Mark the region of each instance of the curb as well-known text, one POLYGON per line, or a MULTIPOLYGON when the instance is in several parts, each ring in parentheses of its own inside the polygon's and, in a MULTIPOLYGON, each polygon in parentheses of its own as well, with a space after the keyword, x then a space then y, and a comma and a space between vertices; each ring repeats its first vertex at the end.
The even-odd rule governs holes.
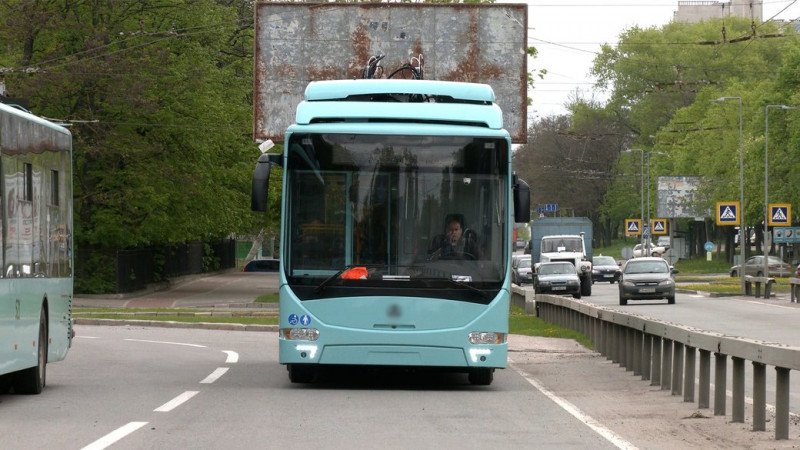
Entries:
POLYGON ((235 331, 272 332, 277 332, 280 328, 276 325, 261 325, 228 323, 186 322, 143 320, 128 320, 76 318, 73 322, 77 325, 116 326, 129 326, 192 329, 235 331))

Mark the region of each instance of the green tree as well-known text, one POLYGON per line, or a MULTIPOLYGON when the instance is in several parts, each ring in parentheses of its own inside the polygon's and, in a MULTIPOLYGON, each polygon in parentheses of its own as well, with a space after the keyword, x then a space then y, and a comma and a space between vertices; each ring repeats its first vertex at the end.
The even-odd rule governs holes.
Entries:
POLYGON ((258 228, 249 210, 249 179, 257 152, 251 142, 252 24, 243 18, 248 2, 127 0, 109 3, 8 1, 1 4, 0 61, 6 86, 14 96, 26 98, 35 113, 70 123, 74 138, 75 234, 77 258, 98 250, 119 249, 214 239, 258 228))

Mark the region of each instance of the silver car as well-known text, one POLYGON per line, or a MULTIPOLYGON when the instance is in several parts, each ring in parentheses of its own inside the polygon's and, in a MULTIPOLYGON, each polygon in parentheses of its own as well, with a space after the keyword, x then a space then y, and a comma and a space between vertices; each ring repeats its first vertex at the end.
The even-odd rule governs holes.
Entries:
POLYGON ((518 259, 513 266, 512 271, 512 282, 521 285, 532 282, 532 268, 531 257, 527 255, 523 257, 518 259))
MULTIPOLYGON (((768 256, 768 277, 787 277, 792 275, 794 271, 792 267, 778 258, 773 256, 768 256)), ((747 259, 745 263, 745 275, 764 276, 764 259, 763 255, 757 255, 747 259)), ((734 265, 730 270, 731 277, 739 277, 739 265, 734 265)))
POLYGON ((626 305, 629 300, 656 299, 667 299, 668 304, 675 304, 675 283, 672 275, 677 272, 664 259, 656 257, 642 257, 628 260, 624 265, 619 283, 619 305, 626 305))
POLYGON ((534 286, 535 293, 552 294, 562 295, 563 294, 570 294, 577 299, 581 298, 580 280, 573 264, 569 262, 546 262, 538 265, 534 286))

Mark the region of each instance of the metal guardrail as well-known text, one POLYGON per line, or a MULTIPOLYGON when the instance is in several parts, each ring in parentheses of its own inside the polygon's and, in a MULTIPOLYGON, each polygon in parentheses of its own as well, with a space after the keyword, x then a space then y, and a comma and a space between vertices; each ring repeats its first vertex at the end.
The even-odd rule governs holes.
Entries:
POLYGON ((746 275, 745 277, 745 295, 749 296, 753 295, 757 298, 761 296, 761 286, 764 285, 764 294, 763 298, 770 298, 770 292, 772 287, 775 283, 775 279, 771 277, 761 277, 746 275), (755 292, 753 292, 753 286, 755 286, 755 292))
POLYGON ((745 361, 752 362, 753 380, 753 431, 766 431, 766 366, 774 366, 776 371, 775 440, 788 439, 789 421, 790 371, 800 369, 800 348, 773 343, 739 338, 659 321, 609 309, 582 301, 559 296, 541 295, 535 297, 532 291, 512 286, 512 304, 532 310, 543 320, 580 332, 589 338, 597 350, 609 359, 664 390, 671 390, 672 395, 683 395, 684 402, 695 402, 695 391, 699 408, 709 408, 711 392, 711 354, 714 353, 714 416, 726 416, 728 358, 732 358, 732 422, 744 423, 745 401, 745 361))
POLYGON ((800 301, 800 278, 796 278, 792 277, 789 281, 790 285, 790 300, 792 303, 800 301))

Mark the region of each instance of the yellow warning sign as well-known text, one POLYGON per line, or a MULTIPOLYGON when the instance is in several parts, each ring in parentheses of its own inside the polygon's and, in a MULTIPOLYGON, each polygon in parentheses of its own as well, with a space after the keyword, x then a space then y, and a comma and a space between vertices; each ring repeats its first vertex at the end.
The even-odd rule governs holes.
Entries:
POLYGON ((791 204, 774 204, 770 203, 769 206, 768 226, 791 226, 791 204))
POLYGON ((740 203, 738 202, 716 202, 716 225, 740 225, 740 203))
POLYGON ((667 230, 666 219, 651 219, 652 235, 667 235, 667 230))
POLYGON ((641 219, 625 219, 625 232, 626 236, 640 236, 642 232, 641 219))

